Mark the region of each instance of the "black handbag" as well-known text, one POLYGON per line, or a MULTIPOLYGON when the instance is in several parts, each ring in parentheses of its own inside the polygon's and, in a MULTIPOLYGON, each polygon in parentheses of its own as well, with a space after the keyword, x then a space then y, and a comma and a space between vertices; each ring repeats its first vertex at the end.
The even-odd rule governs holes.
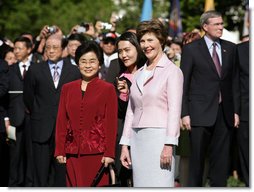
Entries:
POLYGON ((92 184, 89 186, 94 187, 96 187, 100 181, 103 175, 103 174, 108 172, 109 174, 110 184, 108 185, 100 186, 103 187, 120 187, 120 185, 121 184, 117 183, 117 179, 116 172, 115 168, 113 164, 109 164, 109 166, 107 167, 104 166, 104 164, 102 164, 95 177, 93 180, 92 184))

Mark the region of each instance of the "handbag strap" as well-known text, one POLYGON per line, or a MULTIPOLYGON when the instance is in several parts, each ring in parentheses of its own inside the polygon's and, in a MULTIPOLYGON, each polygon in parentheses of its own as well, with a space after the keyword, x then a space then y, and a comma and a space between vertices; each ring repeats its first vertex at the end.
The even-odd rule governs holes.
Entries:
POLYGON ((116 174, 114 169, 112 165, 113 164, 109 164, 109 170, 111 182, 112 185, 116 184, 116 174))
POLYGON ((96 187, 100 181, 104 173, 107 171, 109 172, 110 180, 112 185, 116 184, 116 174, 112 164, 108 164, 110 165, 107 167, 104 166, 104 164, 102 164, 97 173, 94 179, 93 180, 92 184, 89 186, 94 187, 96 187))

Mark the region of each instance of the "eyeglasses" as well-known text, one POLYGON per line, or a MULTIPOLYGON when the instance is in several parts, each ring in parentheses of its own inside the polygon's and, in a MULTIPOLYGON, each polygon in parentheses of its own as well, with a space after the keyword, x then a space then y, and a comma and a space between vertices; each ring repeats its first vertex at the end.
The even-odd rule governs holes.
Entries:
POLYGON ((103 41, 103 44, 107 45, 108 44, 115 45, 115 42, 111 41, 103 41))
POLYGON ((57 50, 62 47, 58 46, 46 46, 45 49, 47 50, 54 49, 52 50, 57 50))

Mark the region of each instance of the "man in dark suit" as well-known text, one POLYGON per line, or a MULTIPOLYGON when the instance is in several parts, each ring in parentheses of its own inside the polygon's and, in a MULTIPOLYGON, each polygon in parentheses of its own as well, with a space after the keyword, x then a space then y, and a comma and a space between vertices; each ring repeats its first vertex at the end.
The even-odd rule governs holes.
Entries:
POLYGON ((8 180, 9 176, 8 171, 9 166, 8 165, 9 160, 8 151, 8 147, 6 141, 6 131, 5 126, 4 119, 7 115, 8 94, 9 79, 8 78, 8 65, 4 60, 0 59, 0 171, 0 187, 7 187, 8 185, 8 180))
POLYGON ((25 111, 25 107, 23 99, 23 84, 24 76, 26 72, 32 63, 29 59, 29 56, 32 50, 32 43, 28 38, 24 37, 17 37, 14 42, 14 53, 16 57, 18 62, 10 66, 9 75, 9 93, 8 112, 8 116, 9 120, 6 119, 5 123, 6 125, 6 129, 8 129, 10 125, 15 127, 16 132, 16 141, 12 140, 9 141, 10 155, 10 166, 9 185, 10 187, 27 186, 32 186, 32 178, 31 174, 32 168, 32 162, 31 141, 30 134, 28 134, 28 127, 29 125, 28 120, 29 118, 25 111), (27 176, 27 181, 30 183, 25 183, 26 177, 27 176))
POLYGON ((239 150, 239 155, 240 165, 243 177, 243 179, 247 187, 249 187, 249 69, 250 71, 249 64, 249 41, 238 44, 237 49, 237 54, 238 58, 237 60, 239 64, 240 84, 241 101, 240 102, 240 125, 238 130, 237 131, 237 135, 239 150))
POLYGON ((118 57, 110 61, 110 66, 109 64, 108 72, 107 72, 105 80, 110 83, 115 84, 116 78, 117 77, 119 76, 120 70, 120 65, 118 61, 118 57))
POLYGON ((180 66, 184 75, 184 81, 182 109, 182 122, 184 127, 190 131, 191 152, 189 166, 189 186, 194 187, 202 187, 202 178, 204 170, 204 161, 207 154, 209 161, 209 185, 213 187, 225 187, 229 171, 230 146, 231 134, 234 126, 239 127, 239 80, 238 69, 235 61, 236 51, 236 45, 230 42, 221 39, 223 28, 223 22, 222 15, 215 11, 207 11, 201 15, 200 21, 202 27, 206 35, 202 38, 184 46, 182 54, 181 64, 180 66))
POLYGON ((30 113, 31 121, 33 154, 34 158, 34 186, 66 186, 65 175, 65 165, 58 164, 54 158, 55 139, 55 125, 61 89, 64 84, 80 78, 81 76, 78 68, 66 60, 62 60, 61 56, 63 51, 63 37, 57 34, 53 34, 48 37, 46 41, 45 49, 48 60, 39 64, 30 67, 27 73, 24 86, 24 98, 25 104, 30 113))

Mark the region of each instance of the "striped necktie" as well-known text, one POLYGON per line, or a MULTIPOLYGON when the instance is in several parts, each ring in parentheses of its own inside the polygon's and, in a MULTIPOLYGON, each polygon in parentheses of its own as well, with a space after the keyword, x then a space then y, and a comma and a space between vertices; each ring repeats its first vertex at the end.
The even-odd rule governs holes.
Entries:
POLYGON ((56 82, 59 80, 59 71, 58 73, 59 66, 55 65, 56 66, 53 66, 54 71, 53 74, 53 81, 56 82))

